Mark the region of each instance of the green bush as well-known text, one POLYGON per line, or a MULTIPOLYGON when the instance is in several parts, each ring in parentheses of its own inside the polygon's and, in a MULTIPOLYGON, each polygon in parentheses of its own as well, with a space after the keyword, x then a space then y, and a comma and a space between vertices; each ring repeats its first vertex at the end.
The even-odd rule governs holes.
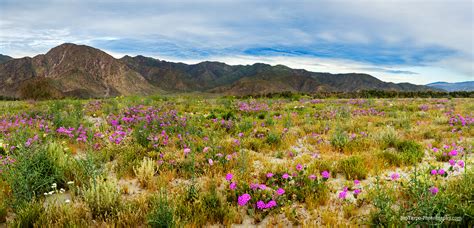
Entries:
POLYGON ((174 214, 174 210, 172 206, 171 207, 172 204, 164 192, 160 192, 158 196, 156 196, 152 203, 152 208, 148 215, 147 216, 147 224, 152 227, 175 227, 176 225, 174 214))
POLYGON ((330 140, 331 145, 340 151, 342 151, 349 141, 349 138, 346 132, 345 132, 341 129, 337 129, 335 133, 332 136, 330 140))
POLYGON ((404 141, 397 142, 396 147, 396 148, 400 155, 400 157, 403 162, 403 164, 408 165, 412 165, 417 163, 421 161, 424 154, 423 147, 417 143, 413 141, 408 140, 404 140, 404 141))
POLYGON ((16 211, 16 215, 12 224, 12 227, 34 227, 37 220, 41 215, 43 211, 43 207, 41 203, 36 201, 32 201, 32 202, 22 204, 16 211))
POLYGON ((362 157, 358 156, 351 156, 347 158, 339 161, 338 165, 338 169, 340 173, 341 172, 345 175, 346 179, 352 179, 350 180, 359 179, 365 179, 367 175, 368 172, 364 164, 364 160, 362 157))
POLYGON ((108 217, 112 217, 116 215, 117 210, 120 205, 120 193, 117 187, 117 182, 109 179, 99 178, 91 179, 88 187, 84 187, 82 190, 83 198, 86 203, 90 209, 94 218, 100 218, 104 219, 108 217))
POLYGON ((5 176, 14 197, 14 205, 17 206, 22 203, 30 201, 37 196, 42 195, 46 192, 50 191, 53 183, 56 183, 58 187, 63 186, 65 182, 63 160, 64 160, 62 151, 51 144, 48 146, 42 146, 32 149, 28 152, 23 153, 16 156, 17 161, 5 171, 5 176))

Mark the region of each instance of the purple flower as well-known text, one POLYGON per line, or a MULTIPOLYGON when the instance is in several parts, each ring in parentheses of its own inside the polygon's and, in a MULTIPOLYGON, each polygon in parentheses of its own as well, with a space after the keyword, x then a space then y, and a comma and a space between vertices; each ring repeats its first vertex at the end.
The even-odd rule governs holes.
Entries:
POLYGON ((361 193, 361 189, 355 189, 354 191, 354 195, 357 195, 361 193))
POLYGON ((272 173, 267 173, 266 176, 268 178, 272 178, 274 174, 272 173))
POLYGON ((261 190, 264 190, 268 187, 264 184, 260 184, 259 187, 261 190))
POLYGON ((395 181, 396 180, 400 178, 400 175, 398 173, 394 173, 391 175, 391 179, 395 181))
POLYGON ((463 160, 459 160, 458 163, 458 165, 462 168, 464 168, 465 165, 463 160))
POLYGON ((289 174, 285 173, 282 175, 283 180, 284 179, 288 179, 289 178, 289 174))
POLYGON ((208 152, 210 148, 211 147, 204 147, 203 150, 204 153, 208 152))
POLYGON ((273 200, 269 201, 266 205, 266 208, 271 208, 277 206, 277 204, 275 200, 273 200))
POLYGON ((212 167, 213 163, 213 160, 212 159, 208 159, 209 166, 210 164, 212 167))
POLYGON ((338 199, 345 199, 346 197, 347 191, 344 191, 340 192, 338 197, 340 198, 338 199))
POLYGON ((247 204, 247 203, 251 198, 252 197, 248 194, 246 193, 238 197, 238 204, 241 206, 243 206, 247 204))
POLYGON ((239 137, 243 137, 244 135, 241 131, 238 135, 239 137))
POLYGON ((321 174, 324 179, 329 179, 330 175, 331 174, 327 171, 323 171, 321 174))
POLYGON ((438 170, 435 169, 431 170, 431 175, 437 175, 437 171, 438 170))
POLYGON ((280 188, 275 192, 279 195, 283 195, 285 192, 286 191, 282 188, 280 188))
POLYGON ((316 179, 316 175, 312 174, 309 176, 309 179, 314 180, 316 179))
POLYGON ((436 187, 434 186, 429 189, 432 195, 436 195, 439 191, 440 190, 436 187))
POLYGON ((266 209, 266 205, 264 201, 260 200, 256 203, 257 208, 261 210, 262 210, 266 209))
POLYGON ((354 185, 356 185, 360 184, 360 181, 356 179, 355 181, 354 179, 354 185))
POLYGON ((226 180, 229 181, 231 181, 233 177, 233 174, 232 173, 228 173, 226 176, 226 180))
POLYGON ((453 149, 455 150, 453 150, 449 152, 449 156, 457 156, 458 154, 457 150, 453 149))
POLYGON ((451 159, 450 158, 449 162, 451 166, 455 166, 456 162, 455 160, 451 159))
POLYGON ((439 169, 438 172, 439 175, 444 175, 445 174, 445 170, 443 169, 439 169))
POLYGON ((304 168, 303 167, 301 164, 297 164, 296 167, 297 170, 300 171, 304 168))
POLYGON ((184 155, 187 156, 191 151, 191 149, 187 148, 185 148, 184 151, 184 155))
POLYGON ((229 187, 231 190, 235 190, 236 188, 236 184, 237 183, 233 182, 229 185, 229 187))

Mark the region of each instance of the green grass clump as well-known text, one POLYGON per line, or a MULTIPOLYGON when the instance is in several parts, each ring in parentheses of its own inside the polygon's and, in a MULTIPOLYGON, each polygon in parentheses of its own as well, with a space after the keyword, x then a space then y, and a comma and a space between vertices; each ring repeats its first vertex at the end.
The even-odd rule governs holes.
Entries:
POLYGON ((168 198, 164 192, 160 192, 152 201, 151 211, 147 214, 147 224, 152 227, 176 227, 176 223, 174 214, 174 210, 171 202, 168 198))
POLYGON ((355 180, 356 179, 365 179, 368 173, 364 163, 364 159, 361 156, 355 155, 339 161, 338 164, 338 168, 339 172, 342 172, 347 179, 355 180))
POLYGON ((9 169, 7 169, 4 175, 11 189, 14 199, 13 204, 16 206, 29 201, 40 195, 51 190, 51 186, 55 183, 59 186, 63 186, 65 182, 63 160, 63 155, 59 148, 54 147, 51 143, 50 146, 40 146, 16 156, 17 160, 9 169))
POLYGON ((103 219, 115 216, 120 205, 120 193, 117 187, 117 182, 109 179, 99 178, 91 179, 88 187, 84 187, 82 190, 83 199, 86 203, 90 209, 94 218, 99 218, 103 219))

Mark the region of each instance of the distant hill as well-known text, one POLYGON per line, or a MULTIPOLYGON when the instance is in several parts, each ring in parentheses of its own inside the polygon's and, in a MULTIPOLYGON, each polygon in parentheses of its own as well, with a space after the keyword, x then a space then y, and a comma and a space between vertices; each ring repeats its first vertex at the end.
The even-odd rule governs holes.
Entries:
POLYGON ((13 59, 12 57, 5 55, 0 54, 0 64, 10 60, 13 59))
POLYGON ((451 92, 454 91, 474 91, 474 81, 467 81, 463 82, 450 83, 446 82, 436 82, 425 85, 427 86, 444 90, 451 92))
POLYGON ((136 94, 141 95, 165 92, 209 92, 234 95, 243 95, 285 91, 315 93, 325 91, 339 91, 350 92, 364 90, 425 91, 440 89, 406 83, 387 83, 367 74, 352 73, 344 74, 317 73, 299 69, 294 69, 281 65, 272 66, 267 64, 258 63, 251 65, 229 65, 219 62, 203 62, 196 64, 173 63, 139 55, 134 57, 126 56, 120 59, 116 59, 101 50, 87 46, 67 43, 53 48, 45 54, 38 55, 32 58, 28 57, 9 60, 0 64, 0 96, 17 97, 62 97, 66 96, 77 97, 105 97, 136 94))

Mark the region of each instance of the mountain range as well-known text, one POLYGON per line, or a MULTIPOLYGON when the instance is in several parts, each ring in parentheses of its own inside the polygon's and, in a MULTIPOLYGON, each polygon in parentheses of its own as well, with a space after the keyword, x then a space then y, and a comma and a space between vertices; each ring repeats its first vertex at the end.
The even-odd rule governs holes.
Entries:
POLYGON ((464 82, 449 83, 447 82, 436 82, 428 84, 426 85, 435 88, 441 89, 449 92, 456 91, 474 91, 474 81, 466 81, 464 82))
POLYGON ((0 96, 15 97, 19 98, 26 97, 33 91, 39 91, 44 92, 53 97, 78 97, 82 98, 97 97, 108 97, 120 95, 144 95, 158 93, 187 92, 206 92, 230 95, 240 95, 257 94, 286 91, 312 93, 332 91, 350 92, 364 90, 426 91, 431 90, 441 90, 431 87, 406 83, 398 83, 384 82, 370 75, 358 73, 336 74, 312 72, 300 69, 294 69, 281 65, 272 66, 267 64, 258 63, 251 65, 228 65, 224 63, 207 61, 196 64, 189 64, 169 62, 139 55, 134 57, 128 56, 118 59, 98 49, 89 46, 66 43, 53 48, 45 54, 29 57, 14 59, 8 56, 0 55, 0 96))

